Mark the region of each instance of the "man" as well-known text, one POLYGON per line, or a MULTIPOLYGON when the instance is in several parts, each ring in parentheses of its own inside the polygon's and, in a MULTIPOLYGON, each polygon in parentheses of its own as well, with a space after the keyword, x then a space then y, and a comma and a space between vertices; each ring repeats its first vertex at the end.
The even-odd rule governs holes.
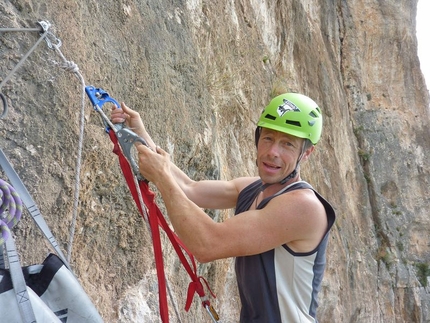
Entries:
POLYGON ((222 258, 236 257, 236 273, 242 307, 239 322, 275 323, 280 322, 316 322, 317 295, 321 287, 321 282, 325 266, 325 253, 329 231, 335 220, 334 210, 311 186, 300 178, 300 163, 308 159, 320 138, 322 129, 322 117, 320 109, 314 101, 303 95, 295 93, 286 93, 274 98, 264 110, 257 125, 255 136, 259 177, 243 177, 230 180, 214 180, 194 181, 170 161, 169 154, 155 145, 145 129, 138 113, 122 104, 122 109, 114 110, 111 117, 114 123, 124 122, 148 142, 151 149, 142 145, 138 146, 140 172, 147 179, 156 185, 163 198, 171 223, 181 240, 200 262, 207 262, 222 258), (236 208, 236 215, 221 223, 214 222, 201 208, 214 209, 236 208))

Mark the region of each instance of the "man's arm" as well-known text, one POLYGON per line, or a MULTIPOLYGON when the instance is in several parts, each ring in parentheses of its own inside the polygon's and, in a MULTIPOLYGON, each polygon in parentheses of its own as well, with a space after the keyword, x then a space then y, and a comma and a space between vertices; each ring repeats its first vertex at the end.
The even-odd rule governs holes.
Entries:
MULTIPOLYGON (((224 209, 233 208, 236 204, 237 197, 240 191, 247 185, 258 178, 251 179, 247 178, 243 178, 231 181, 195 181, 191 179, 179 168, 174 164, 170 162, 170 169, 172 175, 179 186, 189 199, 202 208, 215 209, 224 209)), ((113 107, 111 113, 111 119, 113 123, 125 123, 128 127, 145 140, 154 152, 156 149, 156 145, 146 130, 141 117, 139 113, 130 108, 121 102, 121 109, 113 107)))
MULTIPOLYGON (((269 250, 286 243, 292 246, 294 251, 301 252, 307 252, 313 250, 321 240, 325 233, 327 226, 327 220, 324 208, 311 189, 298 190, 277 196, 270 201, 266 207, 261 210, 251 210, 240 214, 221 223, 214 222, 201 208, 188 198, 172 174, 171 165, 168 153, 159 148, 154 152, 145 147, 139 146, 139 164, 142 175, 156 185, 162 196, 170 219, 175 231, 184 243, 200 262, 206 262, 222 258, 257 254, 269 250)), ((209 182, 207 188, 208 188, 215 182, 209 182)))
MULTIPOLYGON (((195 181, 191 179, 181 170, 174 164, 170 162, 170 170, 172 175, 176 182, 188 199, 189 199, 201 208, 212 209, 224 209, 235 208, 238 196, 241 190, 254 181, 258 179, 257 177, 253 178, 248 177, 248 178, 243 177, 228 181, 222 180, 207 180, 195 181)), ((143 169, 146 166, 142 165, 143 169)))

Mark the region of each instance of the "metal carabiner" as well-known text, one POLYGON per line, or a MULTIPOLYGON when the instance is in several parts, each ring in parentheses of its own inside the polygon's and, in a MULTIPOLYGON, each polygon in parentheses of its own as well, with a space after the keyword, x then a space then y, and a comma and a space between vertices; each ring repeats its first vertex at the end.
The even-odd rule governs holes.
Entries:
POLYGON ((205 307, 209 315, 214 323, 220 323, 219 319, 219 315, 218 314, 212 305, 206 304, 205 303, 205 307))
POLYGON ((3 110, 0 115, 0 119, 1 119, 7 115, 8 109, 7 102, 5 97, 3 93, 0 92, 0 96, 3 106, 3 110))
POLYGON ((91 102, 94 106, 98 106, 101 108, 104 103, 110 102, 114 104, 117 108, 121 108, 118 102, 114 99, 109 96, 108 92, 100 88, 96 88, 93 86, 87 86, 86 85, 85 90, 91 102))
POLYGON ((133 172, 137 179, 141 181, 147 181, 140 173, 139 168, 137 163, 131 154, 131 150, 134 145, 138 142, 148 147, 149 147, 146 141, 128 128, 123 128, 115 132, 124 155, 129 162, 133 172))
POLYGON ((111 128, 115 133, 119 130, 123 128, 123 124, 117 124, 115 126, 102 110, 102 107, 104 104, 109 102, 114 104, 117 108, 121 108, 120 107, 119 103, 114 99, 109 96, 108 92, 100 88, 96 88, 93 86, 86 86, 85 91, 90 100, 93 105, 94 109, 101 115, 103 123, 104 123, 106 132, 108 132, 111 128))
POLYGON ((42 34, 46 33, 45 41, 47 45, 50 49, 57 48, 57 49, 61 47, 62 43, 60 39, 56 37, 53 33, 47 31, 51 27, 51 24, 47 21, 40 21, 37 23, 41 26, 42 30, 40 34, 42 35, 42 34), (50 38, 52 38, 56 43, 55 45, 53 42, 50 38))
POLYGON ((111 121, 103 111, 102 106, 106 103, 113 103, 118 108, 120 108, 119 102, 109 96, 108 92, 100 88, 96 88, 93 86, 86 86, 85 90, 96 111, 100 113, 103 122, 105 126, 105 130, 109 133, 110 128, 113 130, 117 138, 122 151, 127 160, 128 160, 134 174, 138 180, 146 181, 146 179, 140 174, 138 165, 132 155, 131 150, 136 143, 140 143, 149 147, 145 140, 129 129, 124 127, 124 124, 113 124, 111 121))

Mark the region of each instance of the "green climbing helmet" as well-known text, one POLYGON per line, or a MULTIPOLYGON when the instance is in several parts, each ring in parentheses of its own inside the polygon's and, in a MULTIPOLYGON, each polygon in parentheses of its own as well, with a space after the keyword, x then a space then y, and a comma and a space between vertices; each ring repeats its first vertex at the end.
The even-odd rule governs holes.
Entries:
POLYGON ((256 137, 256 141, 258 141, 260 127, 267 128, 292 135, 298 137, 311 140, 310 141, 315 145, 320 139, 322 131, 322 116, 321 111, 317 104, 311 99, 304 95, 296 93, 285 93, 273 98, 263 111, 257 124, 256 137))

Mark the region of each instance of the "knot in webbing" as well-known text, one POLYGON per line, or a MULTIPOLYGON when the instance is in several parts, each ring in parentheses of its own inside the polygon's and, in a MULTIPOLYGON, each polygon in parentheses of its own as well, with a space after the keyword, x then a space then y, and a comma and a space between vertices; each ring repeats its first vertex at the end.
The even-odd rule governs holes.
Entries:
POLYGON ((11 185, 4 181, 0 179, 0 246, 8 239, 10 235, 10 231, 19 221, 21 217, 22 211, 22 202, 15 190, 11 185))
POLYGON ((197 293, 202 301, 202 305, 205 307, 206 305, 210 305, 209 299, 206 295, 204 289, 204 285, 203 287, 202 281, 204 282, 212 297, 216 297, 205 278, 201 276, 195 276, 193 277, 192 278, 192 282, 189 283, 185 308, 186 311, 188 311, 191 305, 192 299, 195 293, 197 293))

